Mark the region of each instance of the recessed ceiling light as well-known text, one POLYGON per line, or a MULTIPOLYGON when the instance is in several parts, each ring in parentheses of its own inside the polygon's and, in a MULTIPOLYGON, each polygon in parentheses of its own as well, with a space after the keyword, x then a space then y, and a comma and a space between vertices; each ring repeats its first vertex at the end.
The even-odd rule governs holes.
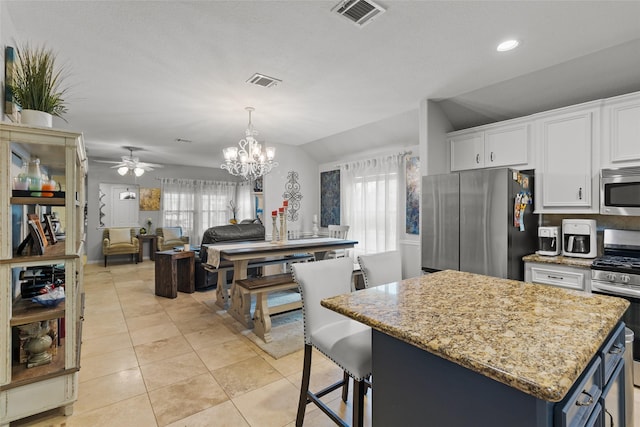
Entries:
POLYGON ((510 40, 508 40, 501 43, 497 46, 497 51, 502 52, 508 51, 514 49, 519 46, 519 41, 514 39, 510 40))

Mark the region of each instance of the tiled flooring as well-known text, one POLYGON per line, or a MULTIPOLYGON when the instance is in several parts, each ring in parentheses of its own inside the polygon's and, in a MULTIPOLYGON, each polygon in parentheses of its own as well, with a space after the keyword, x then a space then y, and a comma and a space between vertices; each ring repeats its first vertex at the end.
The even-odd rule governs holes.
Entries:
MULTIPOLYGON (((105 269, 100 263, 85 266, 86 301, 78 402, 74 406, 73 416, 63 417, 58 410, 15 422, 11 426, 69 427, 132 426, 178 426, 273 427, 294 426, 303 361, 302 351, 275 360, 227 325, 214 305, 215 291, 188 294, 178 293, 178 298, 170 299, 154 296, 154 263, 146 259, 140 264, 116 264, 105 269)), ((311 388, 317 390, 341 378, 342 370, 318 353, 314 353, 311 388)), ((338 390, 324 398, 330 407, 351 422, 351 399, 345 406, 338 390)), ((308 405, 304 426, 334 426, 327 416, 312 405, 308 405)), ((370 426, 370 400, 366 399, 365 425, 370 426)))
MULTIPOLYGON (((65 417, 55 411, 12 423, 11 426, 69 427, 80 426, 163 426, 288 427, 294 425, 302 366, 302 351, 276 360, 227 325, 214 306, 215 292, 178 293, 176 300, 154 296, 154 263, 146 260, 140 264, 123 264, 104 267, 100 264, 87 265, 85 269, 86 304, 78 401, 71 416, 65 417)), ((316 390, 333 382, 343 375, 338 367, 315 352, 311 388, 316 390)), ((335 426, 330 420, 313 405, 308 405, 305 426, 335 426)), ((338 389, 324 400, 346 420, 351 418, 351 401, 346 405, 341 401, 338 389)), ((640 389, 635 388, 635 426, 640 427, 640 389)), ((365 425, 371 426, 370 399, 366 399, 365 425)))

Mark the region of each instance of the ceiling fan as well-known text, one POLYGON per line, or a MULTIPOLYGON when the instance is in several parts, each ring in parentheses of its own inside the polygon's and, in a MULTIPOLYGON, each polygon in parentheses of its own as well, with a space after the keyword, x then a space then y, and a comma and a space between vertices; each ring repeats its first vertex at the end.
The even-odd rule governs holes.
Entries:
POLYGON ((151 171, 155 168, 162 168, 164 165, 142 162, 140 162, 138 157, 133 157, 133 152, 143 150, 140 148, 129 146, 122 147, 130 151, 128 156, 122 156, 122 162, 114 161, 96 160, 96 162, 105 163, 112 163, 116 164, 111 168, 116 168, 118 173, 122 176, 129 174, 139 177, 143 175, 145 171, 151 171))

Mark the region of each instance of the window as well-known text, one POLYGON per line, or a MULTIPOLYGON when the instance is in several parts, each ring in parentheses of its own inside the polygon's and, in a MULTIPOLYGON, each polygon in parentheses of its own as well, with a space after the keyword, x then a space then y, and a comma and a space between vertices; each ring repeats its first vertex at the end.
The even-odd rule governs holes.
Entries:
POLYGON ((342 204, 344 208, 341 215, 343 224, 350 226, 349 237, 359 242, 354 249, 354 258, 362 254, 373 253, 394 250, 398 247, 399 205, 400 168, 402 163, 402 155, 396 155, 376 159, 354 162, 342 165, 342 204))
POLYGON ((191 244, 198 245, 205 230, 211 227, 228 224, 233 215, 230 206, 232 199, 238 207, 236 219, 251 218, 250 182, 225 182, 177 179, 162 179, 162 215, 162 225, 167 226, 181 226, 184 234, 190 236, 191 244))

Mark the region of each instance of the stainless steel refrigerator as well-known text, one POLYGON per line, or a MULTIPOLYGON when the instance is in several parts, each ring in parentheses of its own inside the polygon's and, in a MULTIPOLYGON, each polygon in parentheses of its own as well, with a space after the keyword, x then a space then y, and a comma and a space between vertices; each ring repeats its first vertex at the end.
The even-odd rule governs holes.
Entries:
POLYGON ((505 168, 426 176, 422 180, 422 265, 424 271, 435 271, 451 269, 504 278, 524 280, 523 256, 534 253, 537 248, 537 235, 538 217, 533 213, 533 171, 520 172, 505 168), (517 197, 523 202, 516 207, 517 197))

